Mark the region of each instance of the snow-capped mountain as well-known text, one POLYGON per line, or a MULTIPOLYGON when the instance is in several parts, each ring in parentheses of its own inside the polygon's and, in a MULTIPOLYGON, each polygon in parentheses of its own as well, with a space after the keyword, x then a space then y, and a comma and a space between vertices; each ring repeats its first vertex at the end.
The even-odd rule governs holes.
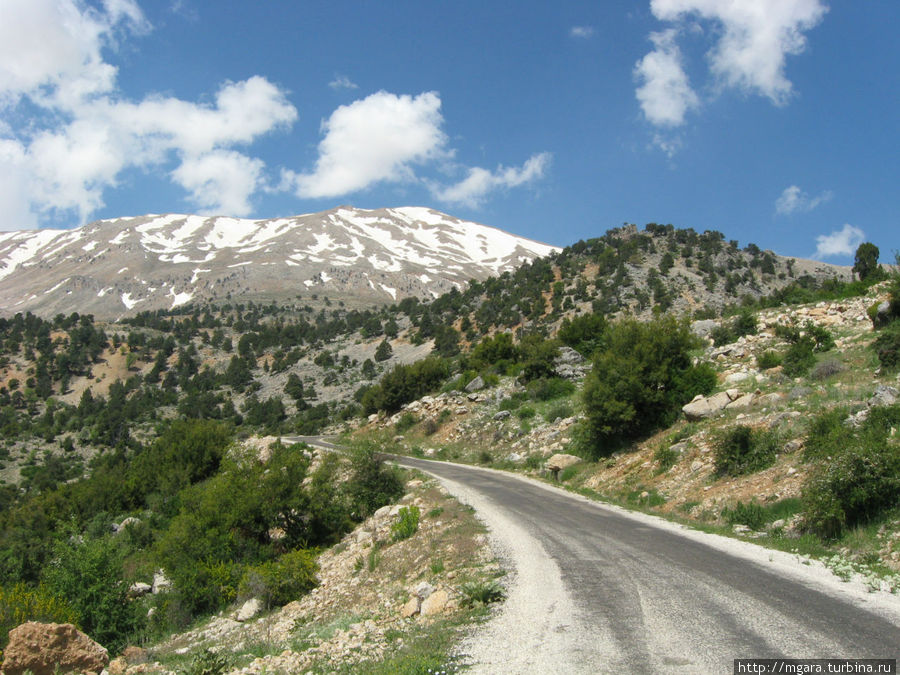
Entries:
POLYGON ((410 296, 433 297, 472 280, 496 275, 551 252, 556 248, 425 208, 413 207, 373 210, 340 207, 329 211, 287 218, 260 220, 169 214, 102 220, 72 230, 37 230, 0 233, 0 314, 29 311, 46 316, 75 311, 111 319, 145 310, 170 309, 190 302, 295 301, 305 302, 314 295, 353 302, 388 303, 410 296))

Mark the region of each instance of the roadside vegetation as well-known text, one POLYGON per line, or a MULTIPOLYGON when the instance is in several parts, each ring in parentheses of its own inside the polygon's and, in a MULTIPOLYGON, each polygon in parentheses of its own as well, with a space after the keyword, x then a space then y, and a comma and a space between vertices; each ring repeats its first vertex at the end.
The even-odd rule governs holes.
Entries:
MULTIPOLYGON (((877 249, 859 247, 855 281, 799 274, 796 263, 750 245, 742 249, 719 234, 651 224, 642 231, 623 227, 516 270, 425 302, 410 297, 390 307, 359 311, 336 306, 281 308, 248 303, 140 314, 116 324, 99 324, 87 315, 0 318, 0 595, 0 649, 8 629, 26 618, 71 620, 114 652, 128 644, 149 643, 253 596, 275 607, 305 596, 316 586, 319 558, 359 524, 404 493, 402 477, 378 459, 382 449, 543 474, 546 448, 582 459, 554 473, 567 487, 714 527, 743 527, 773 545, 821 554, 843 550, 851 562, 887 573, 900 547, 900 450, 897 439, 900 404, 869 405, 874 379, 894 387, 900 364, 900 273, 880 268, 877 249), (869 324, 851 332, 811 320, 759 320, 763 313, 870 297, 869 324), (777 395, 762 414, 729 412, 710 420, 684 422, 681 408, 695 398, 728 391, 755 396, 757 388, 777 395), (322 456, 275 440, 280 436, 356 429, 367 438, 349 458, 322 456), (151 579, 161 569, 172 585, 171 593, 134 597, 130 585, 151 579), (730 382, 722 364, 734 362, 754 376, 730 382), (691 319, 714 323, 702 339, 692 327, 691 319), (674 497, 675 477, 692 491, 674 497), (269 435, 264 450, 245 441, 269 435), (688 310, 685 297, 703 298, 688 310)), ((409 503, 390 531, 391 546, 410 541, 430 517, 409 503)), ((476 579, 463 595, 474 609, 498 599, 499 589, 476 579)), ((372 546, 359 570, 377 569, 382 549, 372 546)), ((423 627, 423 641, 445 644, 423 627)))

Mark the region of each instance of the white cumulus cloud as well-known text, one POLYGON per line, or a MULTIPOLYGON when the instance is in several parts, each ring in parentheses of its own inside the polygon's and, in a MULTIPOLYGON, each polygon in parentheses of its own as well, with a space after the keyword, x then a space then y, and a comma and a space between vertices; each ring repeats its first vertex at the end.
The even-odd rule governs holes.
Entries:
POLYGON ((831 199, 834 194, 830 191, 825 191, 815 197, 810 197, 807 193, 803 192, 799 186, 791 185, 783 191, 775 203, 776 213, 786 215, 799 212, 808 212, 831 199))
POLYGON ((639 83, 637 95, 645 116, 653 125, 669 127, 683 125, 686 112, 700 103, 689 86, 675 39, 682 33, 710 36, 715 40, 707 52, 710 74, 719 89, 730 88, 767 97, 776 105, 786 105, 793 93, 793 86, 785 75, 786 57, 804 52, 807 43, 805 33, 816 26, 829 10, 820 0, 650 0, 651 11, 657 19, 675 25, 663 31, 651 34, 655 49, 638 62, 634 72, 639 83), (704 32, 702 22, 712 23, 712 29, 704 32))
POLYGON ((116 68, 103 60, 102 49, 115 47, 120 36, 144 32, 151 28, 134 0, 106 0, 97 9, 72 0, 0 0, 0 111, 9 111, 11 120, 22 105, 32 106, 25 125, 4 124, 0 163, 7 186, 0 190, 0 210, 4 215, 3 229, 33 228, 52 215, 75 213, 82 223, 104 205, 103 192, 117 185, 122 171, 129 168, 147 169, 174 161, 181 164, 169 175, 200 208, 237 215, 247 214, 251 192, 261 187, 262 161, 237 152, 234 146, 245 146, 274 129, 294 122, 298 114, 280 89, 261 76, 221 85, 212 105, 153 95, 132 102, 122 97, 116 84, 116 68))
POLYGON ((443 202, 471 207, 479 207, 490 193, 500 189, 516 187, 533 182, 543 177, 551 159, 550 153, 542 153, 531 156, 520 168, 499 166, 494 172, 478 167, 468 168, 468 175, 461 182, 445 187, 433 186, 432 193, 443 202))
POLYGON ((174 179, 191 193, 192 200, 205 212, 211 215, 226 215, 243 216, 251 212, 250 198, 260 185, 264 163, 258 159, 251 158, 234 151, 219 150, 195 157, 186 158, 172 174, 174 179))
POLYGON ((319 156, 312 173, 284 172, 282 184, 291 185, 299 197, 306 198, 332 197, 358 191, 380 182, 402 182, 415 180, 414 165, 445 156, 446 137, 441 128, 443 121, 440 111, 441 102, 437 92, 426 92, 416 96, 402 95, 381 91, 336 109, 322 125, 324 136, 319 145, 319 156))
POLYGON ((650 38, 656 48, 637 62, 634 71, 635 78, 642 83, 635 92, 645 117, 654 125, 671 127, 683 124, 687 110, 699 106, 699 99, 691 87, 687 76, 682 66, 681 53, 675 41, 677 30, 671 29, 662 32, 651 34, 650 38))
POLYGON ((819 258, 838 256, 849 256, 854 254, 859 245, 865 241, 865 234, 863 230, 850 224, 845 224, 841 230, 835 231, 827 235, 816 236, 817 247, 814 257, 819 258))

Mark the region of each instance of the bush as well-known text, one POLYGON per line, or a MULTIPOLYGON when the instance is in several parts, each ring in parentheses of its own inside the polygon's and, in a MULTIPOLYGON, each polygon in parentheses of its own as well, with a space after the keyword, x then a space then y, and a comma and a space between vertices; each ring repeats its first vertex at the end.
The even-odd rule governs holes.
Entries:
POLYGON ((463 584, 459 589, 461 597, 460 606, 468 608, 485 605, 503 600, 505 596, 505 592, 498 582, 494 581, 488 581, 486 582, 471 582, 463 584))
POLYGON ((789 377, 800 377, 808 373, 815 363, 815 343, 810 337, 803 337, 789 347, 783 359, 783 373, 789 377))
POLYGON ((533 407, 529 406, 522 406, 517 410, 515 414, 519 419, 524 420, 530 419, 535 417, 536 411, 533 407))
POLYGON ((537 401, 546 401, 570 395, 575 391, 575 385, 570 381, 563 378, 555 377, 549 378, 541 378, 529 382, 526 386, 526 390, 530 398, 537 401))
POLYGON ((603 340, 605 347, 595 355, 593 369, 586 378, 583 393, 589 446, 587 450, 595 456, 607 454, 627 439, 633 439, 674 421, 682 405, 689 401, 697 394, 707 394, 717 382, 715 373, 708 364, 692 364, 690 350, 698 343, 686 324, 671 317, 662 317, 647 323, 626 320, 609 325, 603 340))
POLYGON ((767 350, 756 356, 757 365, 760 370, 765 370, 781 366, 783 358, 779 353, 773 350, 767 350))
POLYGON ((810 461, 836 455, 851 442, 854 436, 853 430, 843 422, 848 418, 848 411, 844 406, 827 410, 818 414, 810 420, 807 430, 807 437, 804 447, 803 457, 805 461, 810 461))
POLYGON ((564 419, 574 416, 574 408, 569 402, 561 402, 550 407, 544 415, 544 419, 548 422, 553 422, 558 419, 564 419))
POLYGON ((777 442, 773 433, 754 429, 744 425, 736 425, 726 430, 718 439, 715 444, 715 462, 716 470, 719 475, 737 476, 762 470, 774 464, 777 452, 777 442))
POLYGON ((239 585, 238 593, 243 598, 257 597, 265 601, 267 605, 282 606, 306 594, 317 585, 316 573, 318 569, 315 551, 300 549, 282 555, 276 560, 249 567, 245 571, 239 585))
POLYGON ((415 505, 410 507, 401 507, 398 514, 398 521, 391 525, 392 541, 397 542, 407 539, 414 535, 418 530, 420 514, 420 509, 415 505))
POLYGON ((895 321, 887 327, 881 330, 874 342, 873 347, 883 369, 892 371, 900 368, 900 321, 895 321))
POLYGON ((766 509, 760 505, 755 501, 751 501, 746 504, 740 501, 732 508, 727 508, 722 510, 722 515, 730 525, 741 524, 748 526, 753 530, 761 530, 768 521, 766 509))
POLYGON ((412 412, 404 412, 395 425, 395 431, 398 433, 403 433, 417 424, 418 419, 412 412))
POLYGON ((823 463, 817 471, 808 478, 803 491, 803 513, 806 527, 819 535, 830 538, 839 536, 846 529, 871 521, 897 506, 900 496, 900 446, 874 434, 865 434, 854 443, 846 448, 830 461, 823 463))
POLYGON ((116 653, 128 643, 128 637, 140 626, 135 606, 127 599, 127 586, 122 580, 122 554, 110 538, 87 541, 73 534, 56 542, 53 551, 53 560, 44 568, 43 580, 49 593, 65 598, 77 617, 75 622, 86 634, 116 653))
POLYGON ((398 499, 403 494, 404 484, 397 470, 384 464, 372 446, 362 446, 354 450, 352 458, 352 475, 345 488, 350 500, 353 516, 359 520, 363 520, 371 515, 379 508, 398 499))

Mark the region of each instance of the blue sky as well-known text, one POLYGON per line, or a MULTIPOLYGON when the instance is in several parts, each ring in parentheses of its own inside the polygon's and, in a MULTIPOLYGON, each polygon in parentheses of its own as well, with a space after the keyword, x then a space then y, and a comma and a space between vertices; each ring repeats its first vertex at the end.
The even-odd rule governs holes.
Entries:
POLYGON ((871 240, 888 262, 900 245, 898 109, 900 102, 900 4, 895 0, 659 0, 583 2, 505 1, 328 2, 201 0, 0 0, 0 230, 74 226, 91 220, 147 213, 190 212, 261 218, 313 212, 348 203, 363 208, 420 204, 556 245, 568 245, 629 221, 721 230, 727 237, 784 254, 850 264, 857 244, 871 240))

